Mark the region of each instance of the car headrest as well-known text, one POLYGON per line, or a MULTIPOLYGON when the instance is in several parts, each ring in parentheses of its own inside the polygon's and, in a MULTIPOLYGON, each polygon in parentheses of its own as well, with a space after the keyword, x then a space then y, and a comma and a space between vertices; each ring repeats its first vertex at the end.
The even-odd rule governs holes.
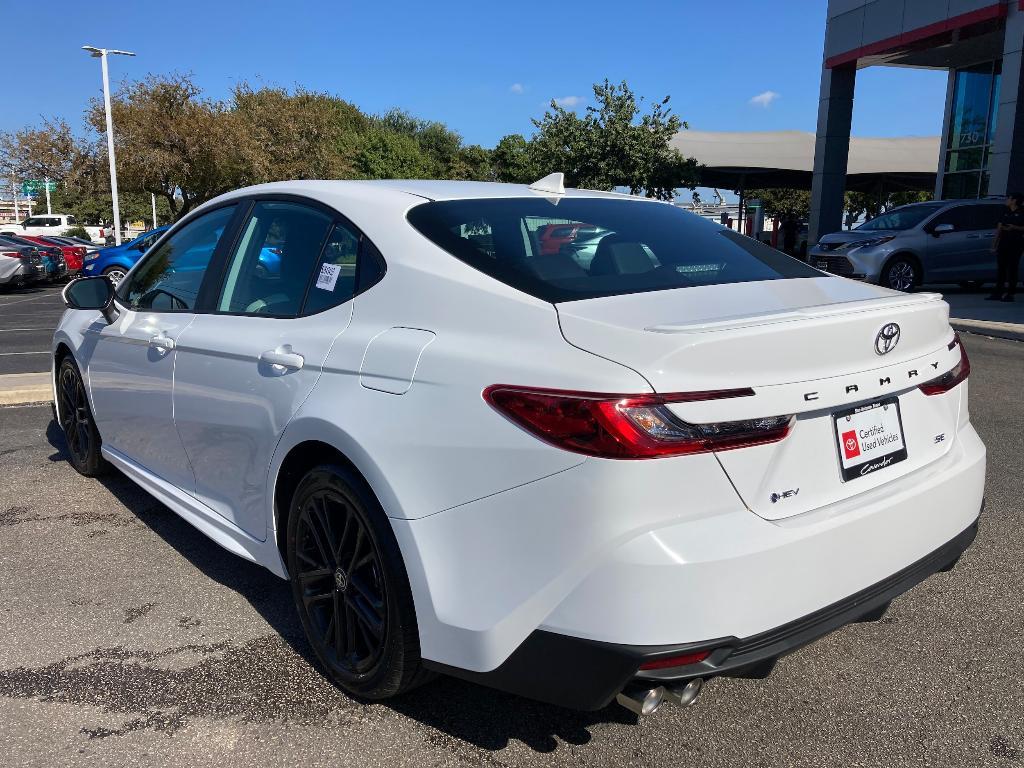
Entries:
POLYGON ((653 270, 656 266, 641 244, 622 235, 611 234, 604 237, 599 243, 590 266, 590 274, 594 276, 624 274, 638 274, 653 270))

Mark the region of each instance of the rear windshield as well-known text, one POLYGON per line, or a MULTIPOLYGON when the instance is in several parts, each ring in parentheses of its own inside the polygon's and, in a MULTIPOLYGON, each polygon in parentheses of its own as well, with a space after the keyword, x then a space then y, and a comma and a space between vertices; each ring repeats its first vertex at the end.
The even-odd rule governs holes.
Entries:
POLYGON ((868 231, 885 230, 900 231, 910 229, 916 226, 945 206, 945 202, 932 205, 917 205, 894 209, 861 225, 855 229, 868 231))
POLYGON ((423 235, 459 259, 490 276, 542 300, 557 302, 696 286, 803 277, 820 277, 822 273, 772 248, 671 205, 640 200, 588 198, 547 199, 539 198, 478 199, 430 202, 412 208, 407 219, 423 235), (541 244, 542 229, 552 224, 587 227, 553 251, 541 244))

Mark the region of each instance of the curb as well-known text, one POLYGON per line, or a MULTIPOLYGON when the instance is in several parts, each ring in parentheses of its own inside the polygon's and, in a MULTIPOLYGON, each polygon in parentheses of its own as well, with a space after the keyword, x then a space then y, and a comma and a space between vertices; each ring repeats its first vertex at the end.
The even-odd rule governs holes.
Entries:
POLYGON ((1024 341, 1024 325, 1016 323, 1009 323, 951 318, 950 323, 955 330, 998 338, 1016 341, 1024 341))
POLYGON ((15 374, 0 375, 0 405, 19 405, 31 403, 51 402, 53 397, 49 371, 39 373, 15 374))

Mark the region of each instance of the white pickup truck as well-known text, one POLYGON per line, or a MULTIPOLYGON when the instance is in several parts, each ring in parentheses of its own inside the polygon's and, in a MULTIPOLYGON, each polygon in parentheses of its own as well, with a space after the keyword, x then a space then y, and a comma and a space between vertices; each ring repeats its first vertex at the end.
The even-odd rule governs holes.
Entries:
MULTIPOLYGON (((20 223, 0 224, 0 234, 29 235, 34 236, 61 235, 69 228, 79 226, 74 216, 66 214, 41 214, 31 216, 20 223)), ((113 227, 83 226, 92 242, 102 245, 106 243, 106 236, 113 233, 113 227)))

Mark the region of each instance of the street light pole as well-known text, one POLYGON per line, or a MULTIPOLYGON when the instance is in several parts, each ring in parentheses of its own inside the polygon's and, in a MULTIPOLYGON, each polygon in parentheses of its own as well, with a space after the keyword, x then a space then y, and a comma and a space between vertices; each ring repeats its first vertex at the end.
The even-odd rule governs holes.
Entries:
POLYGON ((51 201, 49 183, 50 185, 49 177, 44 177, 44 185, 46 197, 47 213, 48 215, 52 214, 51 205, 51 201))
POLYGON ((157 219, 156 204, 155 193, 151 193, 152 213, 153 229, 157 229, 157 219))
POLYGON ((111 107, 107 58, 109 54, 136 56, 133 52, 110 49, 103 49, 90 46, 81 46, 84 50, 89 51, 92 56, 101 60, 108 151, 110 170, 114 227, 115 245, 121 245, 121 225, 118 194, 111 107))

